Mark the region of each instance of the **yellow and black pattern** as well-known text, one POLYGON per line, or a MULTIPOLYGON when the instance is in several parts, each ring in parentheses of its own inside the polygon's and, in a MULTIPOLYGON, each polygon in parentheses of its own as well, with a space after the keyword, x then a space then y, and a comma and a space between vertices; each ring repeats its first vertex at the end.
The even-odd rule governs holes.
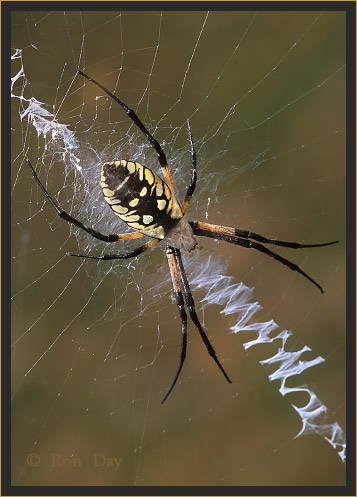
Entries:
POLYGON ((71 256, 104 261, 133 258, 144 252, 164 238, 166 243, 166 251, 174 292, 182 323, 180 361, 173 381, 162 402, 166 400, 176 384, 185 361, 187 346, 187 318, 186 307, 192 321, 196 327, 206 348, 227 381, 231 382, 218 358, 210 341, 199 320, 181 256, 181 250, 191 253, 197 246, 196 236, 202 236, 224 241, 246 248, 252 248, 273 258, 290 269, 299 273, 324 292, 320 285, 294 263, 267 248, 264 244, 271 244, 294 249, 312 247, 321 247, 338 243, 338 241, 315 244, 307 244, 271 239, 247 230, 206 223, 198 221, 189 221, 183 216, 195 190, 197 180, 196 163, 196 154, 189 120, 187 121, 191 150, 191 180, 181 209, 174 195, 174 189, 165 154, 160 144, 150 133, 133 110, 93 78, 78 70, 81 75, 98 87, 123 108, 130 119, 146 137, 156 153, 164 177, 164 181, 149 169, 133 161, 119 160, 104 163, 101 169, 101 185, 105 199, 112 209, 122 220, 137 231, 121 234, 104 234, 83 223, 57 205, 38 178, 29 160, 27 161, 35 180, 54 209, 61 218, 81 229, 93 237, 107 243, 136 239, 146 235, 151 236, 150 240, 131 251, 117 254, 105 254, 100 255, 67 253, 71 256))
POLYGON ((169 230, 184 215, 173 193, 167 184, 151 170, 136 162, 120 160, 104 163, 101 168, 101 186, 106 201, 117 215, 128 225, 144 234, 154 238, 163 239, 169 230))

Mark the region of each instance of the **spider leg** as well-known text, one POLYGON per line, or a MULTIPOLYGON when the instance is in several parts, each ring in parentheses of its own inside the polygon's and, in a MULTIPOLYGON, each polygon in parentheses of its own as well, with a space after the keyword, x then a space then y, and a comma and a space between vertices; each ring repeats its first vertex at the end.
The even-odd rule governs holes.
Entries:
POLYGON ((192 135, 190 122, 187 118, 188 129, 191 147, 191 161, 192 171, 191 182, 188 188, 183 204, 182 209, 181 208, 183 214, 184 213, 194 193, 197 181, 196 158, 196 154, 192 135))
POLYGON ((177 381, 180 374, 186 357, 187 343, 187 315, 184 306, 184 301, 183 296, 181 290, 179 273, 178 270, 174 254, 174 249, 169 246, 166 249, 166 253, 170 270, 171 280, 172 278, 173 289, 181 320, 182 324, 182 332, 181 345, 180 360, 178 368, 173 381, 169 389, 164 397, 161 402, 163 404, 173 389, 177 381))
MULTIPOLYGON (((226 235, 230 237, 248 238, 263 243, 272 244, 284 247, 296 249, 303 248, 309 248, 326 246, 338 243, 338 241, 327 242, 316 244, 304 244, 296 242, 285 241, 267 238, 261 235, 249 231, 206 223, 195 221, 190 221, 191 226, 196 234, 200 235, 199 231, 213 232, 216 236, 213 237, 218 239, 218 234, 226 235)), ((203 234, 200 236, 211 236, 207 234, 203 234)))
MULTIPOLYGON (((221 226, 216 226, 217 230, 206 230, 197 228, 205 223, 194 222, 190 222, 191 225, 195 234, 199 236, 204 236, 226 241, 226 242, 235 244, 247 248, 253 248, 273 258, 284 265, 288 267, 292 270, 298 272, 316 286, 323 294, 324 292, 321 286, 298 266, 290 261, 284 258, 257 242, 244 238, 240 238, 237 236, 231 236, 220 231, 221 226)), ((329 245, 337 242, 329 242, 329 243, 314 245, 300 245, 301 248, 329 245)), ((289 247, 292 248, 299 248, 299 247, 289 247)))
POLYGON ((195 304, 189 285, 187 278, 182 260, 181 253, 179 249, 173 249, 176 262, 177 262, 182 283, 186 302, 189 312, 190 316, 192 320, 199 332, 201 338, 204 343, 209 354, 214 360, 224 376, 229 383, 232 383, 226 372, 218 359, 214 349, 210 341, 202 327, 195 310, 195 304))
POLYGON ((174 190, 171 175, 167 164, 167 160, 164 152, 161 146, 154 138, 149 132, 134 111, 130 108, 116 96, 93 78, 87 75, 80 70, 78 70, 78 73, 93 83, 102 90, 109 96, 114 100, 124 109, 128 116, 147 138, 157 154, 160 165, 162 169, 165 181, 168 185, 173 192, 174 190))
POLYGON ((76 257, 87 258, 91 259, 106 260, 127 259, 135 257, 150 248, 155 244, 161 240, 155 238, 147 242, 130 252, 126 252, 122 254, 104 254, 100 256, 93 255, 89 254, 77 254, 69 252, 65 255, 76 257))
POLYGON ((30 168, 34 178, 48 200, 56 211, 58 216, 72 224, 83 230, 95 238, 104 241, 108 243, 139 238, 145 236, 145 235, 139 232, 135 232, 122 234, 117 234, 105 235, 87 226, 78 220, 73 217, 65 211, 58 207, 55 202, 49 194, 39 179, 30 162, 27 158, 27 162, 30 168))

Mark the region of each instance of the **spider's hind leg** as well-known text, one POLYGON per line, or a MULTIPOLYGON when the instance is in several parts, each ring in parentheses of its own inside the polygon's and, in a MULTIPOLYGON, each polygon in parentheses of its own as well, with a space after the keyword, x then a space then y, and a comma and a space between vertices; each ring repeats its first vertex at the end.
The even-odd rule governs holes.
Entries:
POLYGON ((151 134, 147 129, 135 112, 114 94, 93 78, 89 76, 80 70, 77 71, 77 72, 98 87, 121 106, 125 111, 130 119, 147 138, 149 142, 157 154, 157 157, 163 173, 165 181, 168 185, 173 192, 174 190, 172 180, 169 168, 167 162, 166 156, 160 144, 151 134))
POLYGON ((27 159, 27 162, 34 178, 44 194, 46 198, 50 203, 55 210, 58 216, 70 223, 76 226, 89 234, 93 237, 108 243, 116 242, 124 240, 140 238, 140 237, 144 236, 142 233, 136 232, 124 234, 112 234, 106 235, 88 226, 72 216, 65 211, 59 206, 56 203, 46 189, 38 177, 29 159, 27 159))
MULTIPOLYGON (((127 252, 119 254, 104 254, 99 256, 90 254, 80 254, 68 252, 66 255, 75 257, 91 259, 104 260, 110 260, 127 259, 135 257, 139 255, 147 250, 160 241, 159 239, 152 239, 130 252, 127 252)), ((129 233, 126 239, 130 239, 129 237, 132 233, 129 233)), ((126 235, 119 235, 124 237, 126 235)))
POLYGON ((191 149, 191 181, 186 194, 182 207, 182 213, 185 213, 186 210, 195 190, 197 181, 196 157, 196 155, 193 138, 189 119, 187 119, 188 130, 189 134, 191 149))

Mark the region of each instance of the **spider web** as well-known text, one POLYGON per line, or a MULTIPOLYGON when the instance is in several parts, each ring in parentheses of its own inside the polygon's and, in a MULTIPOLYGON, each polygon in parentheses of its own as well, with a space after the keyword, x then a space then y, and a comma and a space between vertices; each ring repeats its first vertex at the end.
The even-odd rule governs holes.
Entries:
POLYGON ((345 166, 345 15, 341 12, 25 12, 12 14, 12 267, 12 444, 12 484, 21 485, 341 485, 345 484, 345 323, 344 202, 345 166), (99 165, 105 160, 133 159, 159 172, 155 153, 118 105, 75 73, 78 66, 97 79, 135 110, 166 152, 178 198, 182 201, 190 178, 190 151, 186 121, 190 117, 198 158, 198 185, 187 214, 189 218, 242 228, 280 239, 313 242, 340 240, 340 245, 301 251, 279 251, 314 277, 325 289, 324 296, 302 277, 259 253, 203 238, 193 256, 183 255, 199 316, 233 384, 226 383, 200 341, 193 324, 189 323, 188 356, 178 383, 163 407, 160 403, 175 374, 179 358, 180 324, 162 244, 134 260, 100 262, 66 257, 66 252, 93 253, 120 253, 140 243, 105 244, 59 219, 34 181, 25 160, 29 157, 45 187, 63 209, 103 233, 122 233, 126 228, 111 212, 102 198, 98 178, 99 165))

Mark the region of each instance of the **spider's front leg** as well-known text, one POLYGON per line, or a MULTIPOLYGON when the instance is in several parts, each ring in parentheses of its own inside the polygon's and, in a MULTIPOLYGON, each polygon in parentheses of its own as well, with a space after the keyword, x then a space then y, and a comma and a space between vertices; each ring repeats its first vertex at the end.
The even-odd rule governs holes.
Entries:
POLYGON ((175 259, 174 253, 175 249, 169 246, 166 249, 166 253, 170 270, 170 273, 173 286, 173 290, 178 308, 182 324, 182 333, 181 346, 180 359, 179 366, 173 381, 168 391, 160 403, 164 403, 167 398, 173 389, 177 381, 183 366, 186 357, 187 343, 187 315, 184 306, 184 301, 180 285, 180 279, 177 266, 175 259))
POLYGON ((195 308, 195 304, 189 285, 182 260, 181 253, 179 249, 174 249, 174 254, 179 270, 184 292, 186 302, 189 312, 190 316, 192 320, 199 332, 201 338, 204 343, 209 354, 214 360, 224 376, 229 383, 232 383, 220 362, 213 347, 198 318, 195 308))
POLYGON ((189 311, 190 317, 198 330, 201 338, 205 345, 209 354, 214 360, 228 382, 232 383, 218 359, 214 349, 202 327, 196 313, 194 300, 192 296, 191 292, 185 272, 181 256, 180 250, 170 246, 166 247, 166 253, 169 265, 170 271, 176 303, 178 307, 182 324, 182 332, 181 349, 179 366, 173 381, 167 393, 161 403, 165 401, 173 389, 177 381, 183 366, 186 357, 187 341, 187 315, 184 306, 185 300, 189 311), (182 287, 184 294, 182 292, 181 287, 182 287))

